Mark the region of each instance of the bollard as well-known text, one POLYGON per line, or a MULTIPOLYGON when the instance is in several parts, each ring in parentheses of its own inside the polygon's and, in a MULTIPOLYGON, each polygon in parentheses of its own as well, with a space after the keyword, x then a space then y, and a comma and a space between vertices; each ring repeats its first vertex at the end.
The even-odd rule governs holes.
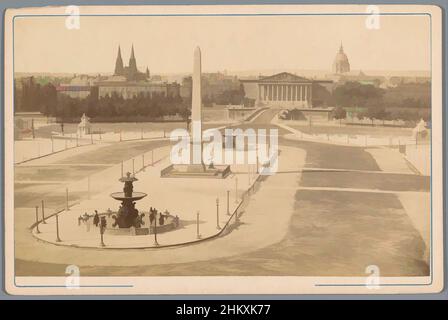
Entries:
POLYGON ((66 211, 67 211, 71 210, 69 208, 69 197, 68 188, 66 188, 66 211))
MULTIPOLYGON (((256 174, 259 174, 259 162, 258 153, 257 151, 256 160, 256 174)), ((268 151, 269 153, 269 150, 268 151)))
POLYGON ((36 212, 35 210, 36 220, 36 232, 37 234, 40 233, 39 227, 38 212, 38 206, 35 207, 36 212))
POLYGON ((46 221, 44 213, 44 200, 41 200, 42 214, 42 223, 45 224, 46 224, 46 221))
POLYGON ((154 246, 159 246, 159 244, 157 240, 157 213, 159 212, 155 211, 154 228, 154 246))
POLYGON ((100 225, 99 229, 100 233, 100 241, 101 241, 100 243, 101 247, 105 247, 104 239, 103 237, 104 231, 105 231, 103 226, 100 225))
POLYGON ((221 228, 219 224, 219 198, 216 198, 217 215, 217 229, 220 230, 221 228))
POLYGON ((198 210, 197 213, 197 220, 196 218, 197 222, 197 239, 201 239, 201 237, 199 229, 199 216, 200 214, 198 210))
POLYGON ((59 236, 59 223, 58 214, 55 215, 56 221, 56 242, 61 242, 61 240, 59 236))

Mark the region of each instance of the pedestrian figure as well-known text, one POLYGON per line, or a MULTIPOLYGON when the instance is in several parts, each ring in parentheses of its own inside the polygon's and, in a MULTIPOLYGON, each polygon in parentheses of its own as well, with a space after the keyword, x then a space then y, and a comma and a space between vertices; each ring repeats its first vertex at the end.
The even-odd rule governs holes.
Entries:
POLYGON ((78 218, 78 226, 80 226, 82 221, 83 221, 83 217, 80 215, 78 218))
POLYGON ((86 226, 86 231, 89 232, 90 232, 91 222, 90 218, 87 214, 87 219, 85 220, 86 226))
POLYGON ((104 233, 104 231, 107 225, 107 221, 105 217, 103 215, 100 220, 100 223, 99 223, 102 233, 104 233))
POLYGON ((150 209, 149 220, 150 218, 150 225, 152 225, 152 224, 155 219, 155 213, 152 207, 150 209))
POLYGON ((93 220, 93 224, 96 226, 94 227, 98 227, 99 221, 100 223, 100 218, 97 211, 95 209, 95 214, 93 220))
POLYGON ((174 220, 173 220, 175 228, 178 228, 179 226, 179 221, 180 223, 179 218, 177 214, 174 218, 174 220))
POLYGON ((163 214, 160 214, 159 220, 159 224, 160 226, 164 225, 164 218, 163 214))

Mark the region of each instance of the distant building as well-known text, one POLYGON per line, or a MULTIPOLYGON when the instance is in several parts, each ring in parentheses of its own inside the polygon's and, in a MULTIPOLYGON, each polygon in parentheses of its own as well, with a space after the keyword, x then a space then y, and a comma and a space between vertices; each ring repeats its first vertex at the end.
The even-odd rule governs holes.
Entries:
MULTIPOLYGON (((241 83, 236 76, 231 76, 223 73, 218 72, 214 73, 202 73, 202 97, 214 97, 219 95, 227 91, 239 90, 241 83)), ((192 80, 191 76, 183 78, 181 87, 180 92, 181 97, 186 98, 191 97, 192 87, 192 80)))
POLYGON ((350 72, 350 64, 348 58, 343 49, 342 43, 341 42, 340 48, 334 60, 333 65, 333 73, 337 74, 341 74, 345 73, 350 72))
POLYGON ((313 108, 313 83, 329 83, 332 81, 315 81, 286 72, 282 72, 271 76, 261 76, 257 79, 240 80, 243 84, 246 97, 256 101, 256 105, 260 106, 264 105, 293 108, 313 108))
POLYGON ((121 49, 119 45, 116 61, 114 75, 117 76, 124 76, 127 81, 143 81, 149 79, 149 75, 150 77, 148 66, 145 73, 138 71, 133 44, 131 50, 131 55, 129 61, 129 66, 124 66, 121 54, 121 49))
POLYGON ((56 89, 59 94, 63 94, 69 96, 73 98, 78 98, 83 99, 90 95, 95 86, 98 81, 101 81, 102 77, 99 75, 96 77, 85 75, 74 75, 74 76, 69 83, 63 83, 56 87, 56 89))
POLYGON ((156 95, 168 97, 176 97, 180 95, 180 86, 177 82, 171 83, 162 81, 160 76, 155 76, 151 77, 148 66, 144 73, 139 71, 137 67, 137 62, 135 56, 134 48, 132 45, 131 54, 128 66, 124 66, 120 46, 119 46, 113 75, 108 77, 92 77, 84 75, 76 76, 67 84, 62 84, 56 88, 58 92, 74 98, 85 98, 91 94, 95 94, 100 98, 102 97, 111 96, 115 94, 124 98, 128 99, 142 95, 146 97, 152 97, 156 95))

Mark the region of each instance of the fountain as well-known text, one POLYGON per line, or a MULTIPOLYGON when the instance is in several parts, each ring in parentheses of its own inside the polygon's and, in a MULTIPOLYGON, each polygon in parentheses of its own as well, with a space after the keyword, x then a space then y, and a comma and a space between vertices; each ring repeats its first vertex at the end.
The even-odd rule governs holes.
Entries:
POLYGON ((142 217, 139 216, 138 211, 135 207, 136 201, 140 200, 147 196, 147 193, 137 192, 133 192, 133 182, 139 180, 135 176, 131 176, 131 172, 127 172, 126 176, 119 179, 120 182, 124 182, 123 192, 116 192, 111 194, 111 197, 116 200, 121 201, 121 205, 115 218, 114 228, 117 224, 119 228, 128 228, 132 227, 136 228, 140 228, 141 220, 142 217))

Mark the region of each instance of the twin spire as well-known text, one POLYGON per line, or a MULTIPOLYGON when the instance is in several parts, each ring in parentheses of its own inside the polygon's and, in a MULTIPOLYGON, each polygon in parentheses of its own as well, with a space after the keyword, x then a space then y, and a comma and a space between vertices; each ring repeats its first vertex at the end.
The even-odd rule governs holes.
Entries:
MULTIPOLYGON (((114 75, 118 75, 125 76, 131 80, 137 80, 138 76, 140 72, 138 71, 137 66, 133 44, 132 43, 131 52, 131 53, 129 61, 129 66, 127 67, 124 66, 122 57, 121 52, 121 47, 119 44, 117 58, 116 60, 115 69, 114 75)), ((146 73, 146 75, 149 79, 149 69, 147 67, 146 73)))

